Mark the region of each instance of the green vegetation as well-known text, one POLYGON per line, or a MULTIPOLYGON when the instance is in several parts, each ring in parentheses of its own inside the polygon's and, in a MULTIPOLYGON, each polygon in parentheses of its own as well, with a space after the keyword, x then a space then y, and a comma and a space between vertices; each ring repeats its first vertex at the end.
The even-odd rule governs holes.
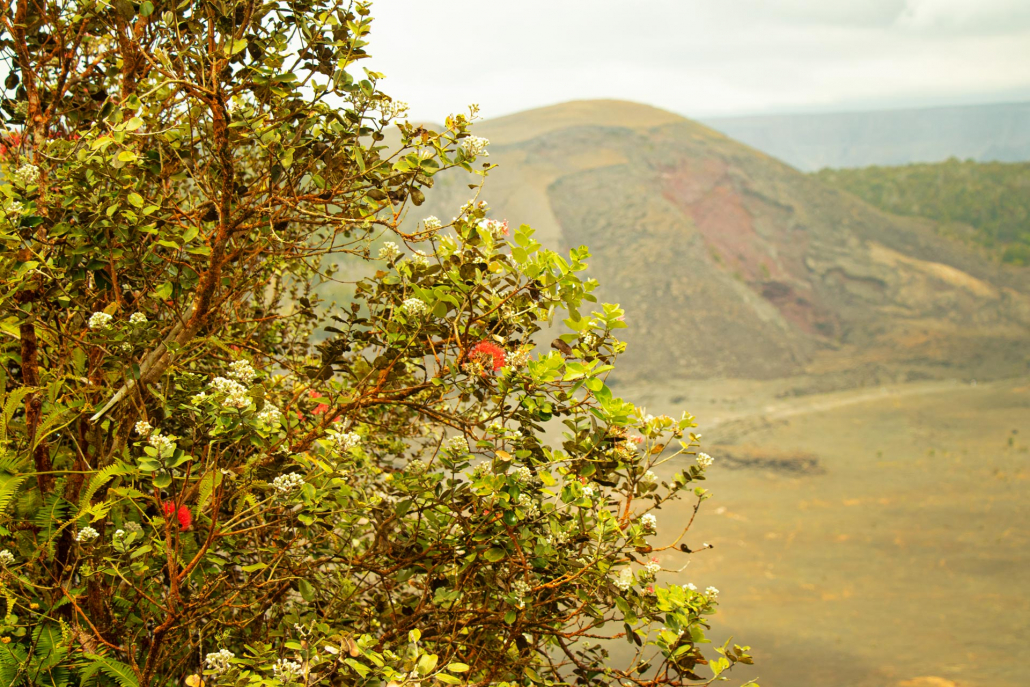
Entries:
POLYGON ((372 23, 368 4, 334 0, 37 3, 21 0, 0 28, 0 59, 7 63, 0 193, 0 554, 0 685, 7 687, 214 687, 544 685, 672 686, 721 679, 734 665, 752 663, 746 645, 705 646, 719 591, 658 579, 686 565, 692 552, 683 539, 709 492, 702 486, 712 459, 701 452, 693 416, 654 416, 613 394, 607 380, 625 346, 622 308, 597 301, 584 246, 561 255, 543 247, 530 227, 487 219, 487 204, 470 200, 405 232, 399 221, 447 169, 478 183, 486 173, 487 141, 470 133, 475 113, 451 116, 435 131, 406 122, 406 107, 378 90, 381 75, 360 69, 372 23), (366 267, 346 307, 330 307, 317 295, 343 254, 366 267), (534 345, 557 317, 568 332, 539 350, 534 345), (667 518, 661 509, 686 496, 690 520, 667 518), (612 641, 630 650, 625 662, 608 659, 612 641), (396 124, 400 145, 381 143, 396 124))
POLYGON ((819 180, 849 192, 886 211, 901 215, 924 217, 942 223, 941 230, 946 233, 963 236, 996 252, 1003 262, 1018 265, 1030 265, 1030 163, 984 163, 952 159, 940 163, 916 164, 894 167, 875 166, 857 169, 825 169, 813 174, 819 180), (970 229, 955 225, 967 225, 970 229))

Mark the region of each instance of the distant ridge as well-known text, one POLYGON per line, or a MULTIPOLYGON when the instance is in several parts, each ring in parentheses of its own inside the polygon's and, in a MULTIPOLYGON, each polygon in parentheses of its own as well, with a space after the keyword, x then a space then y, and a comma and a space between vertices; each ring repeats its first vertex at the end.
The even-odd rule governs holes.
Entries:
MULTIPOLYGON (((648 106, 616 101, 577 101, 477 123, 476 133, 491 139, 489 162, 497 164, 480 196, 490 204, 492 217, 532 225, 541 243, 559 250, 585 244, 591 248, 590 274, 600 280, 599 297, 627 308, 629 348, 619 372, 621 381, 715 377, 768 378, 805 374, 836 377, 844 385, 919 377, 968 376, 983 379, 1027 371, 1030 334, 1030 270, 1003 267, 968 246, 938 235, 932 222, 887 214, 697 122, 648 106)), ((432 214, 447 219, 472 195, 467 174, 456 172, 439 175, 423 206, 408 216, 409 223, 432 214)))
POLYGON ((705 119, 705 123, 735 139, 782 160, 803 171, 813 171, 824 168, 844 168, 874 165, 898 165, 916 162, 938 162, 953 157, 983 161, 1017 162, 1030 160, 1030 102, 841 113, 767 115, 705 119))

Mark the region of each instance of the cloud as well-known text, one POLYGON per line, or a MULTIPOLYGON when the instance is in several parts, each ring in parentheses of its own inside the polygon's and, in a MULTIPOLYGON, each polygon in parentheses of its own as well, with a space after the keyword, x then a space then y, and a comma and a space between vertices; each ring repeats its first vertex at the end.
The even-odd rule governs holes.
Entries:
POLYGON ((1030 0, 650 0, 636 4, 606 0, 523 0, 517 3, 483 2, 479 0, 386 0, 375 5, 370 67, 387 74, 386 91, 412 104, 414 116, 437 121, 471 102, 479 103, 488 117, 573 99, 614 98, 637 100, 692 116, 798 110, 839 110, 1005 100, 1030 96, 1030 0))

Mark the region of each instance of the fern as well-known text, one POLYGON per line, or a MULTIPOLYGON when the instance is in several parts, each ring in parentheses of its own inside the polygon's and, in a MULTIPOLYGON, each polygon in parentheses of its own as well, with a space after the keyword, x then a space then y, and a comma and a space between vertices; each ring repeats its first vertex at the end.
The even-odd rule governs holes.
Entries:
POLYGON ((0 514, 4 513, 12 501, 17 495, 21 484, 27 480, 28 475, 16 475, 9 476, 5 479, 1 478, 2 482, 0 485, 0 514))
POLYGON ((21 387, 12 391, 3 402, 2 416, 0 416, 0 444, 7 442, 8 436, 8 428, 15 411, 22 401, 24 397, 30 393, 33 389, 26 387, 21 387))
POLYGON ((79 673, 84 681, 99 671, 114 679, 120 687, 139 687, 138 681, 132 669, 127 665, 113 659, 92 654, 87 654, 87 658, 91 659, 93 663, 89 664, 79 673))
POLYGON ((61 524, 67 516, 69 503, 58 495, 52 495, 46 499, 41 507, 32 518, 32 522, 39 528, 39 539, 42 543, 41 547, 46 549, 49 556, 53 557, 53 541, 57 533, 72 521, 61 524))
POLYGON ((94 474, 89 484, 80 499, 79 503, 80 511, 88 507, 97 491, 115 476, 125 472, 123 467, 116 463, 107 466, 94 474))
POLYGON ((0 472, 5 472, 11 474, 17 474, 26 471, 29 463, 27 454, 18 454, 14 452, 0 450, 0 472))
POLYGON ((32 449, 34 449, 44 440, 50 435, 62 429, 75 420, 75 415, 68 416, 66 412, 56 412, 43 418, 36 431, 33 442, 32 449))

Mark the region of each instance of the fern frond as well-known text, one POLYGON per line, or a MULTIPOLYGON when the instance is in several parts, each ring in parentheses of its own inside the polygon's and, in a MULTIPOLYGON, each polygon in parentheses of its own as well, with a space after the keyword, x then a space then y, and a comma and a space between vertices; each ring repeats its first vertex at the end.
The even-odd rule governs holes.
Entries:
POLYGON ((127 665, 111 658, 102 657, 98 655, 91 654, 87 654, 87 658, 93 659, 93 664, 89 664, 84 671, 89 677, 98 670, 109 676, 117 682, 120 687, 139 687, 138 679, 132 669, 127 665))
POLYGON ((73 422, 76 416, 62 411, 50 414, 43 418, 36 431, 32 447, 34 449, 44 440, 49 436, 73 422))
POLYGON ((121 474, 125 474, 125 468, 117 463, 114 463, 102 469, 94 474, 82 495, 79 502, 80 509, 84 509, 90 504, 97 491, 115 476, 121 474))
POLYGON ((17 495, 20 487, 27 479, 29 475, 12 475, 5 478, 0 477, 0 514, 4 513, 10 504, 17 495))
POLYGON ((14 413, 26 395, 34 390, 29 387, 21 387, 12 391, 3 402, 3 406, 2 415, 0 415, 0 443, 6 443, 8 436, 7 430, 14 413))

